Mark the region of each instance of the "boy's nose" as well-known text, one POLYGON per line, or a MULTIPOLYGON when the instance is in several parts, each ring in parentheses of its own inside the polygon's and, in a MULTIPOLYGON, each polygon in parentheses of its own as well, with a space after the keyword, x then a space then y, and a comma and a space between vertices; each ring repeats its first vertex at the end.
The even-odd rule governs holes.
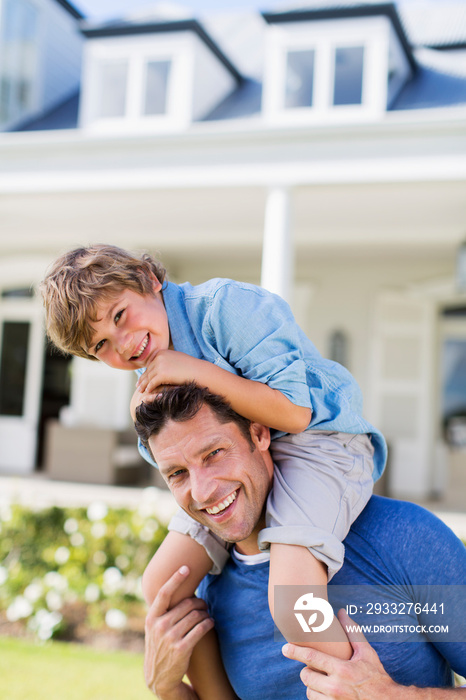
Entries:
POLYGON ((131 340, 131 336, 128 334, 118 334, 115 340, 115 346, 118 354, 122 355, 126 355, 130 348, 131 340))

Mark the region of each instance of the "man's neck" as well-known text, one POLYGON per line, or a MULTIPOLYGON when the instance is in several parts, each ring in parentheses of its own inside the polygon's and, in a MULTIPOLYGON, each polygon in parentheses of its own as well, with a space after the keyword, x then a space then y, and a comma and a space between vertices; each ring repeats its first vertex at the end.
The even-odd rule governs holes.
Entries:
POLYGON ((249 536, 249 537, 239 542, 236 542, 235 545, 236 550, 241 554, 248 555, 252 555, 257 554, 261 551, 258 546, 258 535, 261 530, 265 527, 265 519, 263 522, 262 517, 260 522, 249 536))

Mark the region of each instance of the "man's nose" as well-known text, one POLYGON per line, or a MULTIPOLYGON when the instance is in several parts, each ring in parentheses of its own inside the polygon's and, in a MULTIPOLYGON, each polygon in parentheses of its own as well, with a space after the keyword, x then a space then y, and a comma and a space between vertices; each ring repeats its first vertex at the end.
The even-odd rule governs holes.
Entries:
POLYGON ((190 474, 191 499, 200 507, 205 507, 206 504, 210 504, 213 500, 216 487, 215 481, 208 476, 204 470, 197 472, 196 470, 192 470, 190 474))

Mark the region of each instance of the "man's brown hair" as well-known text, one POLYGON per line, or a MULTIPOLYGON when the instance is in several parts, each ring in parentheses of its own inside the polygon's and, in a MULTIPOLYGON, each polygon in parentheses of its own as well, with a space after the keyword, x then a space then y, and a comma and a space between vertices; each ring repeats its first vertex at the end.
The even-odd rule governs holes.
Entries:
POLYGON ((167 273, 162 265, 147 254, 138 255, 113 245, 94 245, 74 249, 60 256, 52 265, 39 288, 43 298, 46 316, 46 328, 48 337, 63 352, 93 360, 97 360, 85 350, 90 346, 93 334, 92 322, 97 320, 96 312, 97 304, 103 300, 110 300, 124 290, 129 289, 139 294, 153 294, 153 275, 162 284, 167 273))
POLYGON ((203 406, 210 408, 219 422, 223 424, 230 423, 235 423, 253 450, 254 446, 250 431, 251 421, 235 412, 224 397, 211 393, 207 388, 201 387, 192 382, 183 385, 166 387, 149 403, 141 403, 136 409, 136 416, 135 429, 143 445, 150 451, 149 438, 160 433, 169 421, 180 422, 188 421, 193 418, 203 406))

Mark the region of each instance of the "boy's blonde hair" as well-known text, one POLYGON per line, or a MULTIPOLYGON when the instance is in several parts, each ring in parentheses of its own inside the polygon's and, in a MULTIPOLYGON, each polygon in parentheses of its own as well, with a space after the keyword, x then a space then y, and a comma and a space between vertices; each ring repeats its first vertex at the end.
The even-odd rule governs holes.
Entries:
POLYGON ((124 290, 129 289, 142 295, 153 294, 153 274, 161 284, 165 278, 166 272, 163 265, 146 254, 137 255, 113 245, 96 245, 74 249, 60 256, 53 264, 39 287, 44 302, 46 317, 46 329, 49 339, 63 352, 93 360, 97 359, 87 353, 86 348, 90 346, 93 334, 92 322, 97 320, 97 304, 103 300, 110 300, 124 290))

